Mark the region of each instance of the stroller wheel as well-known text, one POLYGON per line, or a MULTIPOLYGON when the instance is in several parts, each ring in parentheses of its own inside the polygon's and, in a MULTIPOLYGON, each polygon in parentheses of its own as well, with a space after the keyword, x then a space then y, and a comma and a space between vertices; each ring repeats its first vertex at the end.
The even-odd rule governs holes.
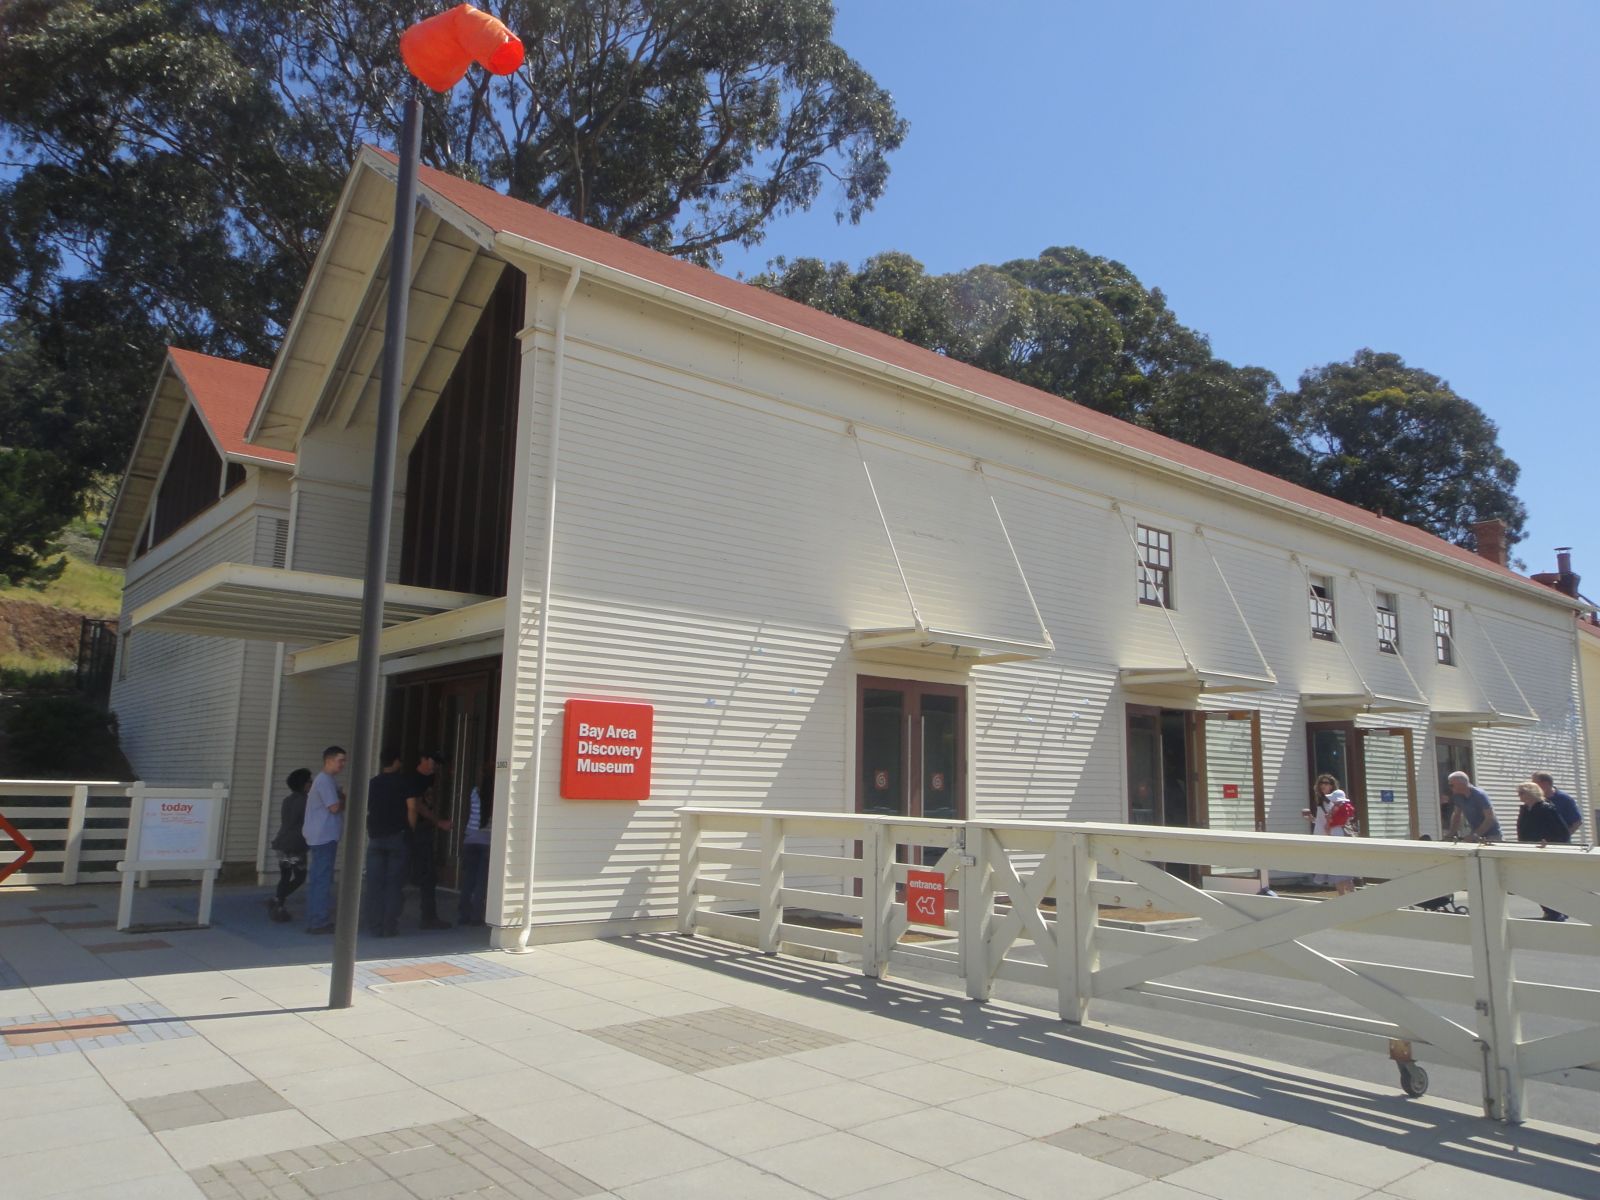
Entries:
POLYGON ((1429 1085, 1429 1078, 1425 1068, 1415 1063, 1401 1062, 1399 1066, 1402 1089, 1407 1096, 1418 1099, 1427 1092, 1429 1085))

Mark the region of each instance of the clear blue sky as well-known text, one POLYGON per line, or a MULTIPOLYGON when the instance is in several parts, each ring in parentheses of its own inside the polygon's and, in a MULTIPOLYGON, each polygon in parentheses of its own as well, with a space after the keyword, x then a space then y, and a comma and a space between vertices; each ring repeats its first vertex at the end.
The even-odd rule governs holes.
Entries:
POLYGON ((1034 255, 1047 246, 1069 243, 1127 263, 1147 285, 1163 288, 1181 321, 1209 335, 1220 357, 1269 368, 1291 387, 1304 368, 1347 357, 1362 346, 1394 352, 1442 377, 1486 410, 1523 473, 1518 491, 1530 509, 1529 536, 1516 550, 1531 571, 1553 569, 1553 547, 1571 544, 1588 595, 1600 597, 1600 469, 1595 352, 1600 315, 1600 2, 1545 0, 1530 3, 1229 0, 1100 3, 840 0, 835 39, 889 89, 912 127, 881 203, 856 227, 833 222, 831 193, 813 212, 776 222, 762 247, 728 255, 723 270, 753 274, 776 254, 852 262, 889 248, 910 252, 936 273, 1034 255))

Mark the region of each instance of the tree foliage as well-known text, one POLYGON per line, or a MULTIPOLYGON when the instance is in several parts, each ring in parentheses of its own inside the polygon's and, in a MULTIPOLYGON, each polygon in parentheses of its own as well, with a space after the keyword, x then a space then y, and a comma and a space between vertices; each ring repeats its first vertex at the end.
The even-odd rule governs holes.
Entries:
MULTIPOLYGON (((364 142, 392 144, 407 83, 395 46, 402 28, 442 7, 432 0, 13 0, 0 8, 0 335, 37 369, 32 383, 11 372, 0 380, 0 446, 47 447, 82 478, 123 467, 165 343, 263 363, 272 359, 351 161, 364 142)), ((498 81, 475 71, 451 95, 425 97, 423 159, 437 166, 673 254, 711 263, 726 244, 754 244, 773 217, 834 197, 838 217, 855 221, 878 199, 906 127, 888 94, 834 43, 828 0, 502 0, 488 5, 521 35, 530 53, 522 71, 498 81)))
POLYGON ((1072 247, 1053 247, 1039 256, 935 277, 906 253, 879 253, 853 271, 846 263, 780 259, 753 282, 772 291, 1196 446, 1423 528, 1471 549, 1471 523, 1491 516, 1504 519, 1513 543, 1520 537, 1527 513, 1514 493, 1519 468, 1499 448, 1494 425, 1479 408, 1429 372, 1406 366, 1399 356, 1360 350, 1351 360, 1308 370, 1294 393, 1285 393, 1274 373, 1258 367, 1237 367, 1214 356, 1205 336, 1179 323, 1159 288, 1146 288, 1126 266, 1072 247))
POLYGON ((1126 266, 1072 247, 1053 247, 1038 257, 933 277, 908 254, 884 253, 867 260, 858 271, 813 259, 781 260, 754 282, 780 294, 1236 460, 1297 480, 1306 477, 1309 465, 1277 418, 1278 381, 1261 368, 1238 368, 1212 355, 1207 338, 1177 321, 1160 289, 1146 289, 1126 266))
POLYGON ((1457 394, 1446 381, 1422 369, 1408 366, 1399 355, 1362 349, 1347 362, 1326 365, 1303 373, 1297 390, 1284 397, 1282 409, 1287 427, 1312 464, 1314 486, 1331 495, 1432 531, 1458 544, 1474 547, 1471 523, 1498 517, 1508 524, 1508 545, 1521 539, 1527 511, 1514 492, 1520 470, 1498 445, 1496 427, 1477 405, 1457 394))

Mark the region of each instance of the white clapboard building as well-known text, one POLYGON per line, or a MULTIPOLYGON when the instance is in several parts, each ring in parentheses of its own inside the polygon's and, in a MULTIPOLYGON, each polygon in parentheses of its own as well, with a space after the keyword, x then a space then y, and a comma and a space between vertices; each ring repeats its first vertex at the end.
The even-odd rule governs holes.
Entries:
MULTIPOLYGON (((481 776, 496 794, 490 916, 505 938, 521 927, 531 872, 535 937, 580 936, 667 920, 676 905, 675 807, 689 803, 926 815, 1095 819, 1294 832, 1316 771, 1341 777, 1371 835, 1438 833, 1441 774, 1465 767, 1510 816, 1516 782, 1541 765, 1587 794, 1573 600, 1435 537, 426 169, 411 293, 385 646, 383 736, 409 756, 440 743, 452 760, 444 788, 458 811, 481 776)), ((234 391, 254 411, 240 435, 217 437, 192 374, 204 360, 173 352, 106 536, 103 560, 130 568, 115 704, 134 766, 150 782, 229 782, 228 858, 262 867, 282 778, 331 743, 352 743, 353 671, 393 199, 393 162, 368 150, 354 167, 277 360, 264 379, 239 373, 234 391), (215 455, 184 454, 192 409, 215 455), (215 458, 244 466, 239 487, 217 474, 215 458)), ((447 880, 458 847, 440 845, 447 880)))

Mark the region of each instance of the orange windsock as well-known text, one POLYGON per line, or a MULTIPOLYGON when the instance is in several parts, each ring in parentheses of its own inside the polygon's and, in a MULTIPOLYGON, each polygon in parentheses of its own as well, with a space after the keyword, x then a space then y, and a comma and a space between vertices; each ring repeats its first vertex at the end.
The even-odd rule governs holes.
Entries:
POLYGON ((441 92, 449 91, 463 76, 474 60, 493 74, 506 75, 516 70, 523 62, 524 50, 521 41, 498 19, 468 4, 462 5, 412 25, 400 37, 401 56, 409 70, 428 88, 441 92))

